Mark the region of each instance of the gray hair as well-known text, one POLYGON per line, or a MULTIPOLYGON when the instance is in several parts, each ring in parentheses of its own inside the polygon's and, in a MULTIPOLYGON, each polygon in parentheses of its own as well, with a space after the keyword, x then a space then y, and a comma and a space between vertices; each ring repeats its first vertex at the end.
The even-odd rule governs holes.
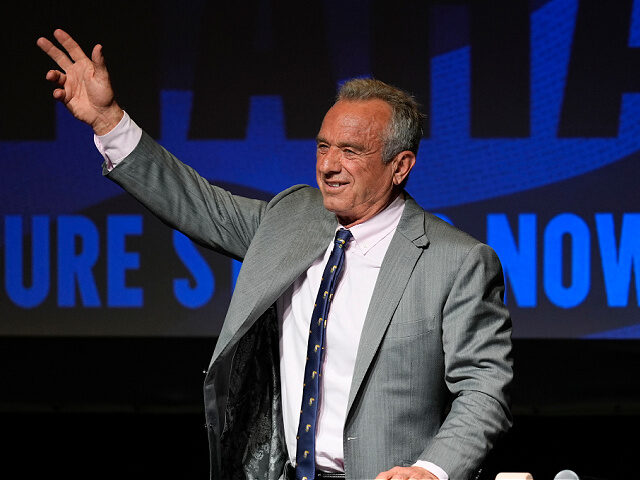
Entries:
POLYGON ((361 101, 379 99, 389 104, 392 110, 392 116, 387 129, 382 155, 384 163, 388 163, 399 153, 406 150, 410 151, 417 155, 419 144, 423 134, 422 123, 424 115, 420 113, 418 104, 412 95, 402 90, 372 78, 357 78, 346 81, 340 88, 336 97, 336 102, 343 100, 348 101, 361 101))

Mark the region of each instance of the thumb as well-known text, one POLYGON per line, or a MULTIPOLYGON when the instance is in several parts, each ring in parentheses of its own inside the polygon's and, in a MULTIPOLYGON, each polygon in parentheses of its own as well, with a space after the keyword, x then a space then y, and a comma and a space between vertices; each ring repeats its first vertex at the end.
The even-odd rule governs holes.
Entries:
POLYGON ((93 63, 94 63, 96 70, 101 70, 99 71, 106 72, 106 66, 104 56, 103 57, 102 45, 98 44, 94 46, 91 57, 93 63))

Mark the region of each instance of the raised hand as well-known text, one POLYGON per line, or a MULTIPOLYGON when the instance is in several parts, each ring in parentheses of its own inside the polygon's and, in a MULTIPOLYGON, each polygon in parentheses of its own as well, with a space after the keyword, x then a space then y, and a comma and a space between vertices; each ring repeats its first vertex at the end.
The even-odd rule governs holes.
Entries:
POLYGON ((42 37, 37 40, 37 45, 50 57, 55 61, 62 71, 58 70, 49 70, 45 78, 58 86, 53 92, 54 98, 64 103, 67 108, 75 117, 91 126, 97 135, 103 135, 115 127, 123 116, 123 111, 116 102, 102 52, 102 46, 98 44, 93 49, 91 57, 89 59, 72 37, 62 30, 58 29, 53 32, 55 38, 67 52, 66 54, 46 38, 42 37))

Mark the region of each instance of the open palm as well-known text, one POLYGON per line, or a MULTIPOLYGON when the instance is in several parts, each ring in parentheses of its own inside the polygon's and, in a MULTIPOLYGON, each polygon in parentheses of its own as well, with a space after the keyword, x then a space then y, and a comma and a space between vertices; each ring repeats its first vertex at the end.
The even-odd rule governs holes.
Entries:
POLYGON ((62 102, 75 117, 93 127, 94 131, 100 135, 108 132, 116 125, 122 116, 122 111, 115 101, 114 94, 102 53, 102 45, 96 45, 93 49, 91 58, 88 58, 78 44, 63 30, 58 29, 54 32, 54 36, 66 51, 65 53, 44 37, 38 38, 37 45, 55 61, 62 71, 58 70, 49 70, 45 78, 58 86, 53 93, 54 98, 62 102))

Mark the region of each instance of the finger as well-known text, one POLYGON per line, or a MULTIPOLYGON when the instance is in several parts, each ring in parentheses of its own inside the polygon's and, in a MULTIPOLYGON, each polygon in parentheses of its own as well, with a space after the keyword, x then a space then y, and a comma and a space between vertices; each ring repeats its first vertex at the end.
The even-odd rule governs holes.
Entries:
POLYGON ((66 94, 64 89, 55 89, 53 92, 53 97, 57 100, 64 100, 66 94))
POLYGON ((75 42, 71 36, 61 29, 54 30, 54 36, 66 50, 71 58, 76 62, 83 59, 87 58, 85 54, 79 45, 75 42))
POLYGON ((49 70, 46 75, 46 79, 62 87, 63 87, 66 81, 66 75, 63 73, 57 70, 49 70))
POLYGON ((44 37, 40 37, 37 41, 37 45, 51 58, 57 63, 59 67, 66 71, 73 65, 73 63, 66 54, 59 49, 50 41, 44 37))

